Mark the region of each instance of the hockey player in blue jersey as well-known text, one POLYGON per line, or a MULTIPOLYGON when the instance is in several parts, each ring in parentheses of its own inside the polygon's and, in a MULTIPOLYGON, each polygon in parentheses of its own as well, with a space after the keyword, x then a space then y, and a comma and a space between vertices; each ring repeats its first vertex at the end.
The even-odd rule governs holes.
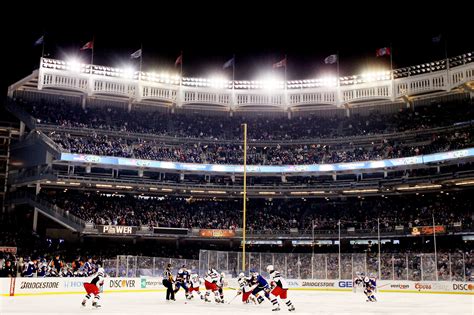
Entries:
POLYGON ((189 294, 189 290, 188 285, 190 278, 190 274, 188 270, 186 268, 184 264, 178 271, 175 283, 175 288, 174 292, 175 294, 180 290, 178 289, 182 288, 186 291, 185 292, 186 299, 190 299, 191 295, 189 294))
POLYGON ((271 288, 269 284, 265 278, 264 278, 258 273, 254 271, 251 271, 251 280, 250 280, 253 285, 257 285, 257 286, 252 292, 252 294, 256 296, 257 298, 258 303, 261 304, 264 300, 264 299, 260 294, 259 296, 259 292, 263 291, 264 292, 264 296, 270 301, 270 292, 271 288))
POLYGON ((46 259, 42 258, 38 264, 38 268, 37 277, 46 277, 47 273, 47 269, 48 263, 47 265, 46 259))
POLYGON ((95 266, 92 260, 92 258, 88 258, 88 261, 84 264, 83 269, 86 275, 89 276, 93 275, 95 272, 95 266))
POLYGON ((24 265, 23 277, 32 277, 36 274, 37 270, 37 266, 36 259, 31 260, 29 259, 28 258, 29 262, 24 265))
POLYGON ((363 285, 364 289, 364 293, 367 297, 367 302, 375 302, 377 301, 375 297, 374 292, 376 288, 376 279, 371 277, 372 278, 370 278, 366 276, 364 277, 360 277, 356 278, 355 283, 356 285, 361 284, 363 285))

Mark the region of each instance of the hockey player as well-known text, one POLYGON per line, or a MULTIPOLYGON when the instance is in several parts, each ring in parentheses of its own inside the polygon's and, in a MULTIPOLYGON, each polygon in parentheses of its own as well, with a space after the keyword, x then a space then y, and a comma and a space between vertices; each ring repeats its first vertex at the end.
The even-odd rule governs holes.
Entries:
POLYGON ((37 264, 36 259, 30 260, 32 259, 27 259, 28 261, 28 263, 24 264, 23 278, 24 277, 33 277, 37 271, 37 264))
POLYGON ((265 278, 258 273, 254 271, 251 271, 251 283, 252 285, 256 285, 256 287, 252 292, 252 294, 256 296, 257 298, 258 303, 261 304, 264 300, 260 293, 262 291, 264 292, 264 296, 269 300, 270 300, 270 296, 269 294, 271 289, 270 286, 265 278))
POLYGON ((89 276, 93 274, 94 274, 95 267, 93 262, 92 259, 93 258, 88 258, 88 261, 84 264, 83 268, 88 277, 89 276))
POLYGON ((47 267, 48 265, 46 259, 42 258, 38 264, 38 270, 37 277, 46 277, 47 273, 47 267))
POLYGON ((204 295, 202 294, 200 290, 200 286, 202 283, 201 279, 198 274, 191 274, 191 276, 189 290, 190 299, 194 297, 192 292, 196 292, 202 300, 203 298, 204 300, 204 295))
POLYGON ((62 268, 60 276, 63 277, 74 277, 74 275, 71 268, 72 267, 66 266, 62 268))
POLYGON ((285 279, 281 276, 280 272, 276 271, 273 265, 267 266, 267 271, 270 275, 271 281, 271 286, 272 288, 270 294, 272 303, 275 307, 271 311, 279 311, 280 309, 279 303, 277 298, 280 297, 281 300, 287 300, 285 304, 287 305, 289 311, 294 311, 295 309, 292 303, 287 297, 288 285, 285 279))
POLYGON ((224 292, 223 294, 224 282, 225 274, 223 271, 220 275, 219 280, 217 283, 219 295, 220 295, 220 302, 223 303, 224 303, 224 292))
POLYGON ((215 301, 220 304, 219 291, 218 282, 220 278, 219 274, 215 269, 211 268, 207 271, 205 278, 205 286, 206 290, 205 299, 206 302, 211 302, 210 298, 209 297, 212 291, 213 292, 215 296, 215 301))
POLYGON ((99 268, 97 273, 92 280, 88 283, 84 283, 84 287, 87 293, 84 298, 81 304, 85 307, 86 305, 87 300, 91 299, 91 294, 95 295, 94 296, 92 306, 97 308, 102 306, 98 304, 99 298, 100 300, 100 295, 99 295, 102 290, 104 282, 105 274, 105 272, 103 268, 99 268))
POLYGON ((246 277, 244 273, 240 273, 239 276, 238 280, 239 286, 239 290, 237 291, 237 295, 242 294, 242 302, 245 303, 254 302, 252 303, 256 304, 256 300, 255 299, 253 295, 252 297, 252 292, 257 286, 257 284, 253 285, 251 285, 251 277, 246 277))
POLYGON ((174 293, 176 294, 179 290, 182 287, 185 291, 186 300, 192 298, 190 297, 188 285, 190 276, 189 272, 186 268, 184 264, 178 271, 175 284, 175 288, 174 293))
POLYGON ((376 288, 376 279, 365 276, 364 278, 360 277, 356 278, 355 283, 357 285, 362 284, 364 288, 364 293, 367 297, 367 302, 375 302, 377 301, 375 297, 374 292, 376 288))

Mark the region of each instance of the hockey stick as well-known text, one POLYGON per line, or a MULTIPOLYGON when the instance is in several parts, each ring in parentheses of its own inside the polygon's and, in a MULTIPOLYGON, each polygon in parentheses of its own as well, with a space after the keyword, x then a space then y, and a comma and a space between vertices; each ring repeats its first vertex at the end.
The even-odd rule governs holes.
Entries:
POLYGON ((392 284, 394 282, 390 282, 390 283, 385 284, 381 286, 377 286, 376 288, 381 288, 392 284))
POLYGON ((235 295, 227 304, 230 304, 236 297, 240 295, 241 294, 239 294, 235 295))

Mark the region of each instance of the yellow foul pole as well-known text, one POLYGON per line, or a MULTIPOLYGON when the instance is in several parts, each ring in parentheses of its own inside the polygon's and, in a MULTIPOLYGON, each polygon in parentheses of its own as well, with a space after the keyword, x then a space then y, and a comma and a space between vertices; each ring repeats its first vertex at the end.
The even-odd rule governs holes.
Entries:
POLYGON ((247 124, 245 123, 243 124, 244 138, 244 161, 243 182, 243 237, 242 246, 243 250, 242 255, 242 271, 246 272, 245 271, 246 267, 246 262, 245 264, 246 258, 245 254, 246 244, 246 197, 247 191, 246 182, 246 178, 247 146, 247 124))

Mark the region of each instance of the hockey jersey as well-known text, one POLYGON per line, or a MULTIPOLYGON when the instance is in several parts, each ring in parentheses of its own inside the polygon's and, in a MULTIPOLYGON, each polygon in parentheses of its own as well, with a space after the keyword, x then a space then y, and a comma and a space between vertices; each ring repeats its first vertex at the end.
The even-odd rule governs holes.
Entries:
POLYGON ((205 279, 207 281, 211 283, 218 283, 220 278, 220 274, 214 269, 209 269, 206 274, 205 279))
POLYGON ((275 271, 270 272, 270 275, 271 281, 275 283, 275 285, 283 289, 288 289, 288 285, 285 279, 281 276, 280 272, 273 270, 275 271))

